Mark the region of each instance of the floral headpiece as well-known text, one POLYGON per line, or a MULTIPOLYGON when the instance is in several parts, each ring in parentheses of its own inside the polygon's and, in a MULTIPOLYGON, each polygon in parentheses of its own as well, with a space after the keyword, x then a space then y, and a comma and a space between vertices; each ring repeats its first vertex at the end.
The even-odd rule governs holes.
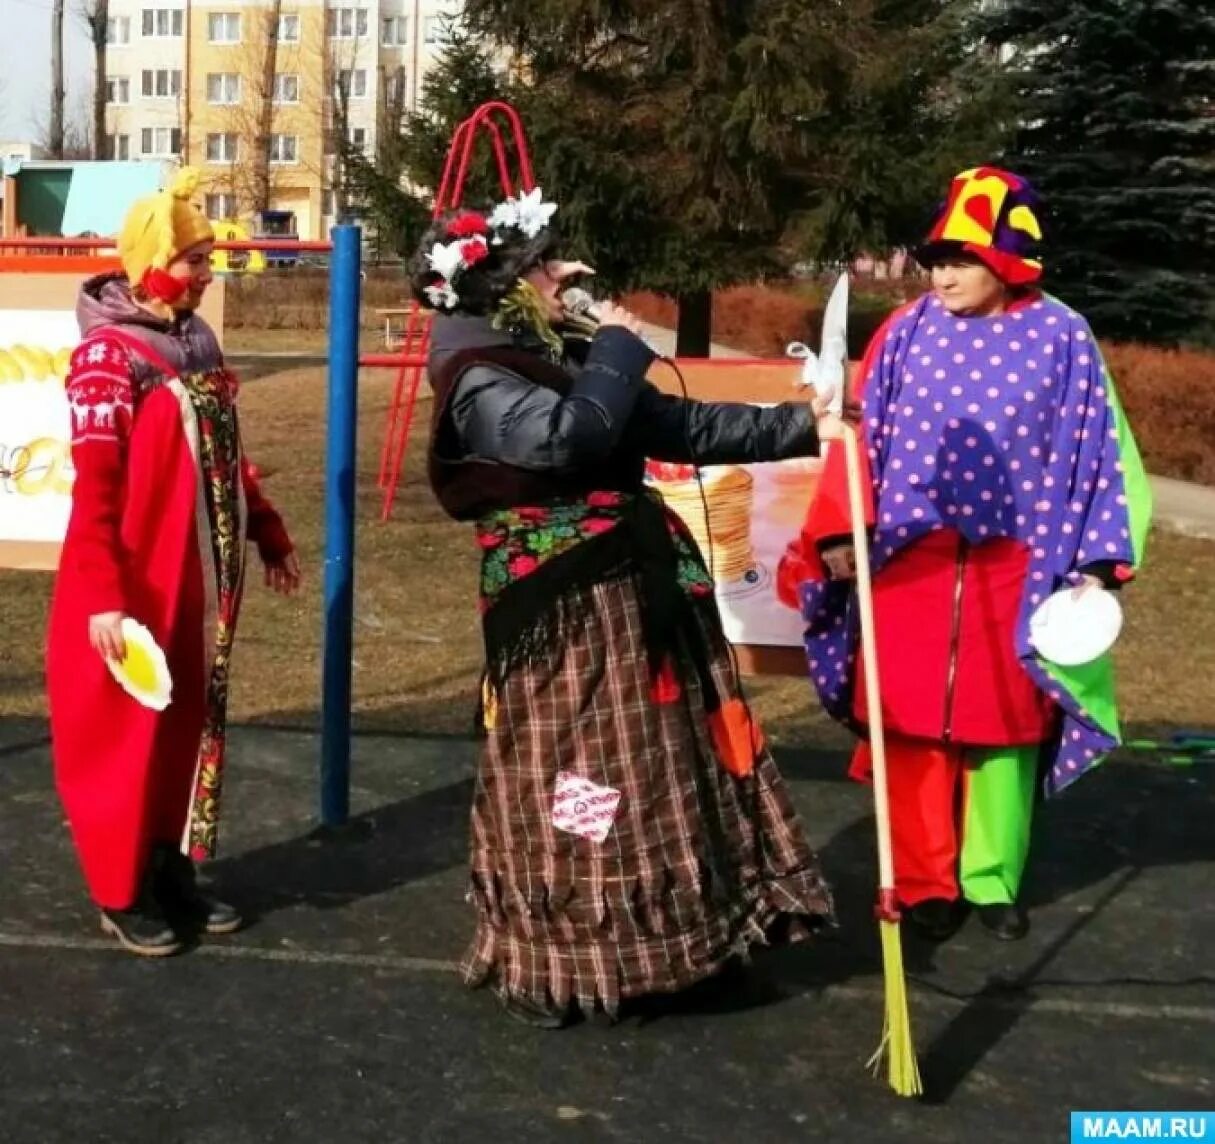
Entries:
POLYGON ((454 217, 446 228, 447 243, 435 243, 427 256, 429 266, 438 280, 425 288, 426 297, 435 309, 450 312, 457 308, 460 298, 456 288, 458 277, 490 256, 490 247, 503 245, 512 230, 534 240, 549 224, 558 205, 543 200, 541 188, 537 187, 530 192, 501 202, 486 216, 474 211, 464 211, 454 217))

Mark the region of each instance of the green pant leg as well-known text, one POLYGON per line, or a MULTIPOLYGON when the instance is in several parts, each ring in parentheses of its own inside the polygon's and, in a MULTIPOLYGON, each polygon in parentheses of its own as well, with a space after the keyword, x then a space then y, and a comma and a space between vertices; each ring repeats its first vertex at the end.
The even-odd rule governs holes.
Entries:
POLYGON ((960 881, 964 898, 975 905, 1011 903, 1016 900, 1029 851, 1031 824, 1040 747, 1034 745, 969 751, 964 770, 965 787, 960 868, 960 881))

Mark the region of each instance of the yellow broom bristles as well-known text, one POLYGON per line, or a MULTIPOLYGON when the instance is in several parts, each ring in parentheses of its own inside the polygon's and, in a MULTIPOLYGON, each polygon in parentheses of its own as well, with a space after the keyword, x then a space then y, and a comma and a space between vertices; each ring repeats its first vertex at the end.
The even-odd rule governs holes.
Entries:
POLYGON ((885 1015, 881 1042, 868 1063, 875 1076, 880 1075, 884 1058, 888 1063, 888 1078, 891 1088, 900 1096, 909 1097, 922 1095, 922 1084, 912 1039, 899 922, 884 919, 879 922, 882 949, 885 992, 885 1015))

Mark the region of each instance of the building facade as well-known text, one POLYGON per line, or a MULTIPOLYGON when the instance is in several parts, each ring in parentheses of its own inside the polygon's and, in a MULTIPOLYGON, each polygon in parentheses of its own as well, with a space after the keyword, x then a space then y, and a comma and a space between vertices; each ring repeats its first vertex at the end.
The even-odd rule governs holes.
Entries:
POLYGON ((416 108, 425 73, 441 49, 443 22, 459 12, 459 0, 259 0, 251 4, 213 0, 110 0, 107 58, 107 129, 113 159, 172 158, 198 167, 203 173, 206 210, 214 220, 237 220, 252 228, 261 209, 286 213, 280 218, 303 239, 323 238, 334 221, 335 136, 340 132, 373 157, 381 132, 395 130, 402 114, 416 108))

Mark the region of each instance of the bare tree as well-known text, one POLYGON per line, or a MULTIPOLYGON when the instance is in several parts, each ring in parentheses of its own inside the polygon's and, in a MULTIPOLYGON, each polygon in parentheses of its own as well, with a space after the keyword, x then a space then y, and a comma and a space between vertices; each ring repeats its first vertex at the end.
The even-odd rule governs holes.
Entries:
POLYGON ((64 158, 64 116, 65 88, 63 54, 64 16, 64 0, 53 0, 51 23, 51 60, 52 82, 48 145, 52 158, 64 158))
POLYGON ((254 178, 253 205, 256 213, 270 209, 271 193, 271 178, 270 171, 274 100, 276 84, 279 26, 282 9, 282 0, 273 0, 265 14, 264 42, 261 46, 262 60, 259 88, 255 94, 258 115, 253 147, 254 178))
POLYGON ((377 163, 382 166, 399 168, 398 153, 401 132, 406 112, 407 98, 406 72, 404 67, 380 67, 379 99, 377 109, 377 140, 376 151, 377 163))
POLYGON ((75 160, 92 158, 93 150, 93 135, 90 99, 89 95, 83 95, 78 104, 61 122, 59 129, 58 155, 52 145, 52 126, 49 118, 35 122, 34 142, 55 158, 75 160))
MULTIPOLYGON (((258 15, 248 34, 243 36, 241 50, 233 55, 231 78, 215 82, 238 85, 208 96, 208 102, 227 105, 207 112, 205 132, 221 133, 228 137, 222 144, 202 139, 208 192, 230 195, 234 201, 230 214, 244 219, 270 208, 281 188, 297 179, 291 172, 302 167, 312 170, 312 163, 298 150, 289 166, 275 160, 289 158, 273 151, 275 133, 283 129, 281 116, 299 119, 307 113, 304 95, 306 79, 326 68, 324 48, 309 37, 279 40, 280 18, 276 2, 264 22, 258 15)), ((320 117, 323 100, 314 103, 320 117)))
POLYGON ((79 15, 87 29, 94 53, 94 85, 92 97, 92 129, 93 159, 113 158, 109 147, 106 118, 107 100, 107 56, 109 16, 109 0, 88 0, 79 10, 79 15))
POLYGON ((351 204, 349 169, 351 152, 360 149, 355 145, 352 127, 351 102, 354 77, 360 58, 360 48, 364 38, 355 28, 353 37, 332 41, 326 54, 325 79, 326 95, 324 105, 327 109, 325 129, 327 144, 324 149, 332 158, 332 170, 322 174, 322 181, 333 193, 335 214, 339 217, 346 216, 351 204))
POLYGON ((345 217, 349 206, 349 198, 347 172, 349 149, 352 145, 350 115, 350 87, 353 68, 343 68, 334 50, 329 56, 326 103, 330 108, 329 122, 327 128, 330 143, 325 149, 332 154, 332 187, 335 214, 339 217, 345 217))

